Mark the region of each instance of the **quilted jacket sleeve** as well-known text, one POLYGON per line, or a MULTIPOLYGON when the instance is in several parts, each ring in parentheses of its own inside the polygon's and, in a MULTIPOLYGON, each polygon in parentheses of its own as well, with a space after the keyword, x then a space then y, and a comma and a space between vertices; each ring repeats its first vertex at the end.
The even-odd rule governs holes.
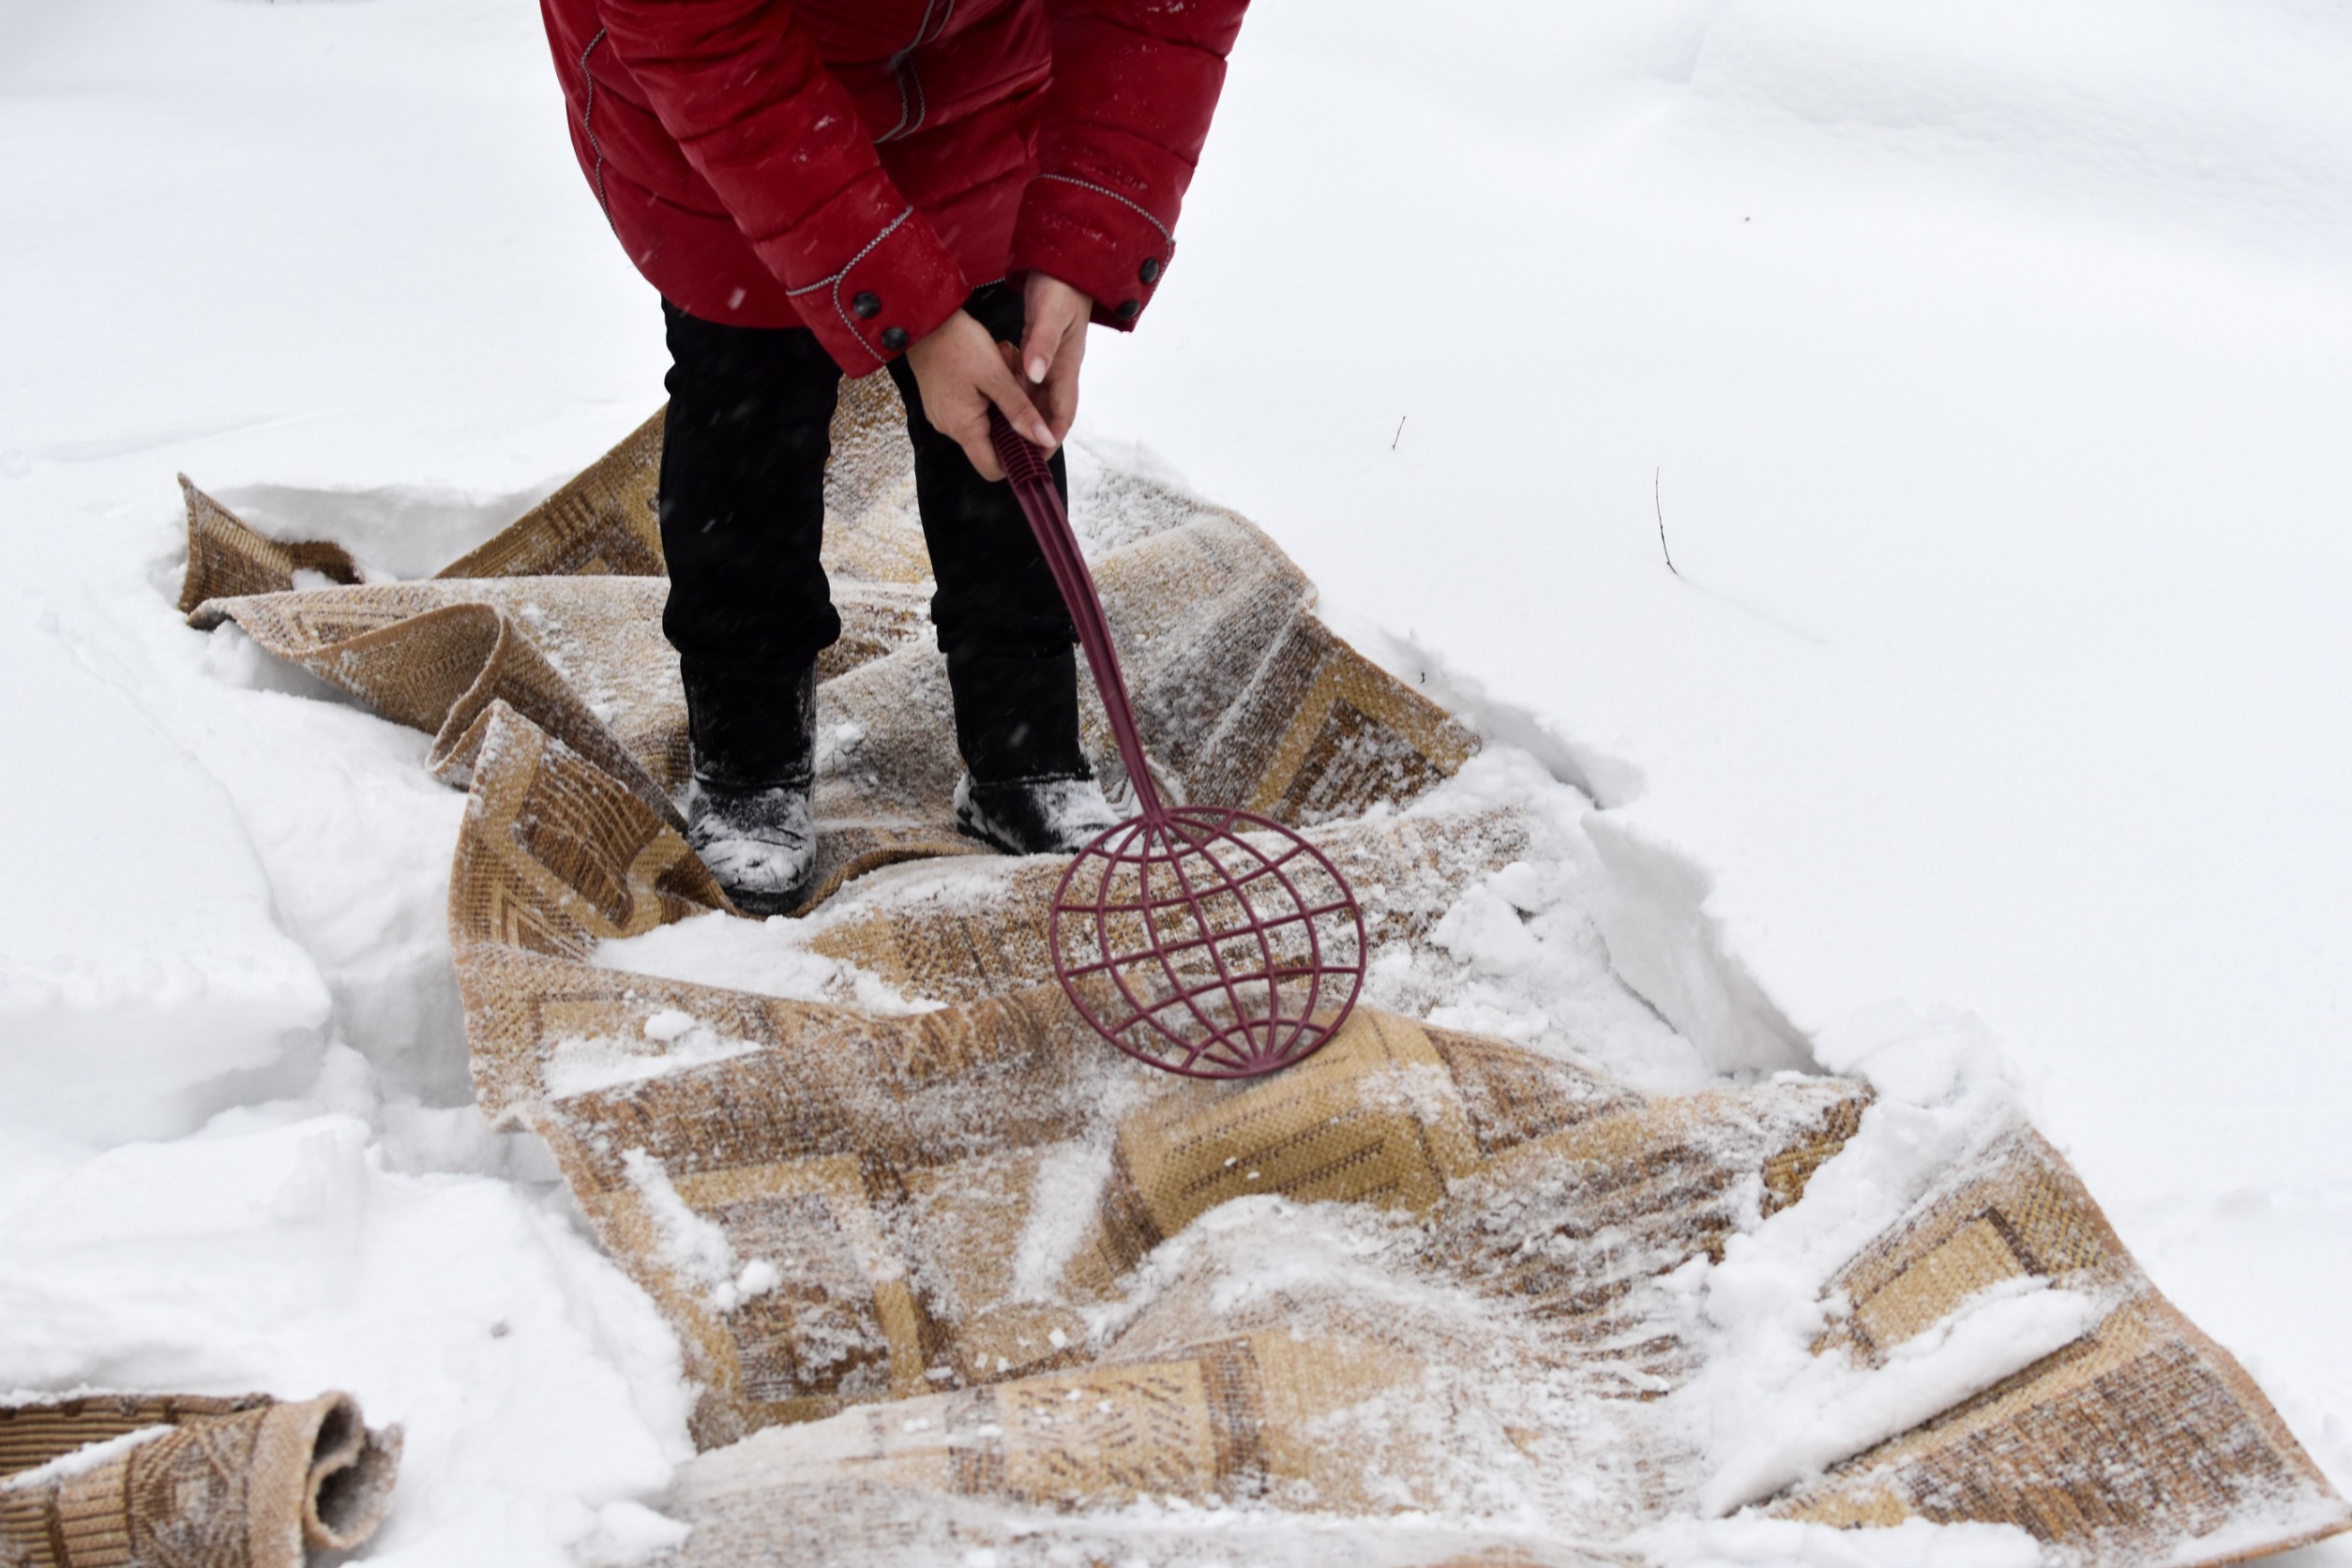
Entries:
POLYGON ((886 175, 847 90, 827 71, 789 0, 600 0, 608 45, 627 68, 663 126, 717 193, 764 264, 786 284, 802 317, 836 360, 852 376, 868 372, 951 316, 970 291, 956 260, 886 175))
POLYGON ((1130 328, 1148 304, 1173 254, 1172 230, 1208 130, 1247 0, 1046 0, 1051 20, 1054 70, 1041 130, 1037 174, 1024 194, 1010 261, 1011 271, 1040 270, 1083 291, 1096 301, 1095 321, 1130 328))

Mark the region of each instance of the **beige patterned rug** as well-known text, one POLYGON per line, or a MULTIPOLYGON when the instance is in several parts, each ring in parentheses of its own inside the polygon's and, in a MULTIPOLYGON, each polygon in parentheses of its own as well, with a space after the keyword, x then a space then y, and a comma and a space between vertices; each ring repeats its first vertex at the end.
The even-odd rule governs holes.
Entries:
POLYGON ((400 1460, 400 1429, 369 1430, 350 1396, 334 1393, 306 1402, 281 1403, 264 1397, 101 1396, 0 1408, 0 1563, 12 1568, 300 1568, 310 1552, 346 1552, 366 1544, 386 1512, 400 1460))
MULTIPOLYGON (((701 1389, 692 1461, 664 1507, 694 1530, 667 1560, 682 1565, 1159 1562, 1559 1563, 1637 1560, 1670 1524, 1730 1514, 1866 1530, 1918 1520, 2015 1527, 2068 1561, 2220 1563, 2345 1529, 2352 1516, 2240 1369, 2153 1290, 2058 1154, 2011 1113, 1978 1119, 1881 1214, 1868 1174, 1954 1119, 1841 1078, 1788 1074, 1674 1095, 1636 1091, 1566 1052, 1433 1026, 1419 993, 1385 981, 1325 1052, 1273 1079, 1218 1087, 1155 1075, 1090 1035, 1051 981, 1042 931, 1058 864, 976 856, 949 824, 956 761, 895 397, 880 376, 848 388, 830 487, 827 560, 850 630, 821 669, 819 812, 826 874, 791 936, 833 979, 796 1000, 615 968, 628 942, 725 906, 675 829, 684 711, 665 643, 650 495, 659 421, 432 582, 365 585, 328 545, 264 540, 189 486, 191 620, 227 624, 433 739, 431 766, 473 795, 454 865, 449 920, 483 1108, 545 1137, 599 1240, 675 1325, 701 1389), (1757 1425, 1726 1392, 1770 1357, 1743 1347, 1739 1291, 1797 1277, 1772 1259, 1813 1259, 1776 1376, 1789 1392, 1757 1425)), ((1439 963, 1439 917, 1554 829, 1508 798, 1453 800, 1441 788, 1477 751, 1473 735, 1330 632, 1299 569, 1247 520, 1136 478, 1108 475, 1082 519, 1159 778, 1173 796, 1241 805, 1307 827, 1360 891, 1381 974, 1439 963)), ((1087 736, 1109 785, 1123 783, 1096 710, 1087 736)))

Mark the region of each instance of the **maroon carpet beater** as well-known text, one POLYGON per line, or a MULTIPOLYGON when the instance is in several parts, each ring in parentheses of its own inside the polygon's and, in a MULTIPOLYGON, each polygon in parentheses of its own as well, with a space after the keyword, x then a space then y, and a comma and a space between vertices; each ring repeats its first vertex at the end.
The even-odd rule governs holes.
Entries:
POLYGON ((1263 1075, 1302 1060, 1329 1040, 1350 1012, 1363 984, 1366 946, 1360 910, 1335 866, 1297 832, 1270 819, 1235 808, 1165 803, 1151 773, 1099 597, 1042 453, 991 411, 993 445, 1071 612, 1140 812, 1093 839, 1073 860, 1060 884, 1050 912, 1049 939, 1057 978, 1088 1022, 1116 1048, 1151 1065, 1191 1077, 1227 1078, 1263 1075))

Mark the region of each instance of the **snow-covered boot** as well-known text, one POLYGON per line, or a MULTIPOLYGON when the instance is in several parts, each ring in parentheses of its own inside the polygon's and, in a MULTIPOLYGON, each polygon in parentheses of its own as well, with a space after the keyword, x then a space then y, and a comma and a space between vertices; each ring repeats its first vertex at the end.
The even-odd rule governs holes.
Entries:
POLYGON ((772 681, 746 680, 739 673, 714 675, 689 669, 684 672, 688 709, 692 772, 680 805, 687 822, 687 841, 739 909, 759 915, 788 912, 806 897, 816 867, 816 836, 812 807, 814 741, 814 664, 778 688, 772 681))
POLYGON ((1021 854, 1075 852, 1116 821, 1094 780, 1080 744, 1075 651, 1065 642, 1037 646, 968 645, 950 650, 947 659, 958 745, 969 770, 956 790, 954 807, 958 830, 1008 853, 1021 854))
POLYGON ((1040 777, 982 783, 966 775, 956 789, 954 807, 958 830, 1010 854, 1074 853, 1119 821, 1092 776, 1040 777))

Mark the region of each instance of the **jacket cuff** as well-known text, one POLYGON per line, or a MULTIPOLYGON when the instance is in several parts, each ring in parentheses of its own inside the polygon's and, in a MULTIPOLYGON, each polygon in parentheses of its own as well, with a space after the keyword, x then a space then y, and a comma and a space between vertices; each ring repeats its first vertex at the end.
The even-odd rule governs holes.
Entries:
POLYGON ((792 308, 836 362, 852 378, 863 376, 898 357, 910 344, 932 331, 960 309, 970 291, 958 264, 911 204, 884 225, 831 277, 787 290, 792 308))
POLYGON ((1022 197, 1007 272, 1040 271, 1085 293, 1095 302, 1092 320, 1121 330, 1133 329, 1172 262, 1174 244, 1168 227, 1138 202, 1107 187, 1068 175, 1043 173, 1032 179, 1022 197))

